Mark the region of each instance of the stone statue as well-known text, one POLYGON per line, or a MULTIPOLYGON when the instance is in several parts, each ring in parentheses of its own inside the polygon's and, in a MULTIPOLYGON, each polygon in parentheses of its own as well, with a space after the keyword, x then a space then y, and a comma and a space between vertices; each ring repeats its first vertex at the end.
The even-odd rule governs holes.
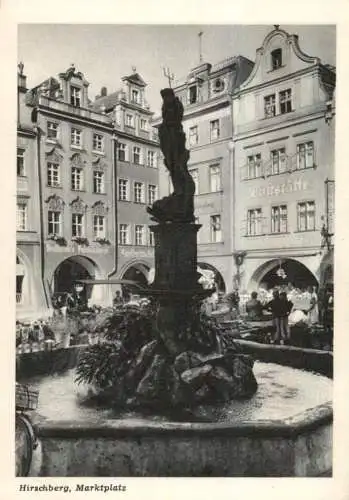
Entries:
POLYGON ((186 138, 182 128, 183 108, 182 104, 171 88, 166 88, 161 91, 161 95, 163 99, 162 112, 163 121, 159 128, 160 147, 164 156, 164 163, 170 174, 174 190, 171 195, 155 202, 152 207, 148 207, 148 211, 156 221, 163 222, 171 221, 176 222, 194 222, 194 211, 193 198, 195 190, 195 184, 187 168, 187 163, 189 159, 189 152, 185 147, 186 138))

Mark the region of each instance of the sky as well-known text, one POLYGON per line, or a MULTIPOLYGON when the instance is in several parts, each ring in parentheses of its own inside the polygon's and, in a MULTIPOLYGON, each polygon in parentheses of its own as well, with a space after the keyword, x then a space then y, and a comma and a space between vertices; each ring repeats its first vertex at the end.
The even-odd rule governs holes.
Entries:
MULTIPOLYGON (((230 56, 242 55, 254 61, 257 48, 261 46, 266 35, 273 29, 273 25, 147 25, 65 24, 20 24, 18 30, 18 62, 23 61, 28 87, 33 87, 50 76, 56 76, 74 63, 77 70, 82 72, 89 83, 89 97, 92 101, 104 85, 110 93, 122 87, 121 78, 132 73, 132 67, 136 69, 147 83, 146 97, 153 111, 158 113, 161 103, 160 90, 169 84, 163 73, 163 67, 169 68, 177 80, 185 78, 191 68, 195 67, 199 61, 199 32, 203 30, 202 43, 202 55, 204 61, 214 64, 230 56)), ((325 63, 336 65, 336 27, 327 25, 281 25, 280 28, 298 35, 301 49, 309 55, 319 57, 325 63)))

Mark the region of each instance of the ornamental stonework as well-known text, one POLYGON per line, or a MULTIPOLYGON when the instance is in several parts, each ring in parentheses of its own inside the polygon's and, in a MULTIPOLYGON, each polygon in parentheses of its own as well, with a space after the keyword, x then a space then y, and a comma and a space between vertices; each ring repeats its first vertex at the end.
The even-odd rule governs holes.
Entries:
POLYGON ((98 215, 106 215, 108 211, 108 206, 107 208, 106 204, 101 201, 98 201, 94 203, 91 208, 92 208, 93 214, 98 215))
POLYGON ((71 156, 70 160, 71 166, 75 167, 79 167, 82 168, 86 166, 87 162, 87 161, 83 159, 82 155, 79 153, 75 153, 71 156))
POLYGON ((70 204, 70 206, 73 212, 76 213, 80 213, 82 214, 86 212, 87 206, 80 197, 75 198, 70 204))
POLYGON ((46 202, 48 205, 48 209, 54 211, 63 211, 64 209, 65 203, 63 199, 55 194, 53 195, 51 195, 46 201, 46 202))

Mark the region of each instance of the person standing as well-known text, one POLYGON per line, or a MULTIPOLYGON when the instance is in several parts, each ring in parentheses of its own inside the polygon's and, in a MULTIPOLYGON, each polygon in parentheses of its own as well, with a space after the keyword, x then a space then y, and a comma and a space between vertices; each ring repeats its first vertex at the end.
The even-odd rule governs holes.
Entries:
POLYGON ((274 338, 272 339, 272 343, 279 343, 280 341, 280 337, 281 333, 279 317, 279 304, 280 300, 279 295, 279 291, 275 289, 272 294, 273 296, 272 300, 269 301, 264 307, 266 310, 271 312, 274 330, 274 338))
POLYGON ((263 314, 263 307, 261 303, 258 299, 258 295, 255 291, 251 293, 251 297, 247 302, 245 307, 246 307, 247 316, 249 320, 253 321, 257 321, 261 319, 263 314))
POLYGON ((287 344, 290 340, 290 329, 288 321, 288 318, 293 308, 293 303, 289 300, 288 300, 286 292, 281 292, 280 295, 279 314, 281 341, 283 344, 286 340, 287 344))
POLYGON ((308 311, 308 323, 310 326, 318 323, 319 321, 318 297, 316 293, 315 288, 309 287, 308 290, 310 294, 310 307, 308 311))
POLYGON ((116 307, 117 307, 123 304, 122 295, 121 297, 121 293, 118 289, 115 293, 115 295, 113 301, 113 306, 116 307))

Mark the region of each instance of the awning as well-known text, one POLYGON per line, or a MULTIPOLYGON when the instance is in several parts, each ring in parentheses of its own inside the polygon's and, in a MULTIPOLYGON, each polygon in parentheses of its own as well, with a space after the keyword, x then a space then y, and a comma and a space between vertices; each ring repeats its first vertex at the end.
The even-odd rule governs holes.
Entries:
POLYGON ((86 285, 112 285, 116 284, 127 285, 135 287, 141 290, 145 290, 146 288, 138 283, 138 282, 132 280, 116 279, 80 279, 73 282, 78 283, 86 285))

